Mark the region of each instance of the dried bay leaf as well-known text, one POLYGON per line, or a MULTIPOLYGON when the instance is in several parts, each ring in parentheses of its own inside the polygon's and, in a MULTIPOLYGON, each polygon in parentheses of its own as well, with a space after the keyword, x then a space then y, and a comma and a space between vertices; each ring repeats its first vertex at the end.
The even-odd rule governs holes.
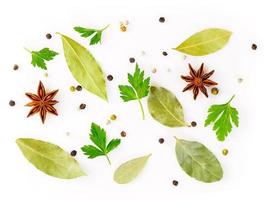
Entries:
POLYGON ((164 88, 160 87, 151 86, 150 91, 150 93, 148 99, 148 108, 151 115, 155 120, 166 126, 171 127, 180 127, 187 126, 186 122, 184 120, 183 108, 177 98, 168 90, 164 88))
POLYGON ((229 31, 224 29, 216 28, 209 28, 196 33, 187 39, 174 49, 176 50, 189 55, 198 56, 209 55, 207 54, 213 53, 219 50, 225 46, 225 45, 229 40, 232 33, 232 32, 229 31))
POLYGON ((137 158, 134 159, 126 162, 120 165, 115 172, 113 177, 114 181, 120 184, 125 184, 130 182, 136 178, 138 176, 145 166, 151 154, 149 154, 149 155, 137 158))
POLYGON ((16 142, 23 154, 27 159, 31 163, 38 169, 51 176, 63 179, 71 179, 86 175, 80 167, 77 161, 68 153, 58 146, 44 141, 28 138, 18 138, 16 142))
POLYGON ((198 142, 190 141, 188 141, 176 138, 176 148, 175 146, 176 156, 178 161, 183 170, 190 176, 200 181, 208 183, 219 181, 223 176, 223 171, 221 166, 219 162, 213 153, 206 147, 202 144, 198 142))
POLYGON ((106 86, 104 76, 101 67, 91 53, 83 46, 77 42, 70 38, 64 35, 60 34, 62 40, 65 58, 69 68, 73 76, 80 84, 83 88, 105 100, 107 100, 108 99, 106 91, 106 86))

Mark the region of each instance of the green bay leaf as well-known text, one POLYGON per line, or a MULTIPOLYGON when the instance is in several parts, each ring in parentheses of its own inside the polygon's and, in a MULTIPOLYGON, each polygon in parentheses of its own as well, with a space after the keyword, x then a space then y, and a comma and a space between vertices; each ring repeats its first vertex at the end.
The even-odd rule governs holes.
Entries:
POLYGON ((223 171, 221 166, 219 162, 213 153, 206 147, 202 144, 198 142, 182 140, 183 139, 177 139, 176 137, 176 148, 175 146, 176 156, 178 161, 183 170, 190 176, 200 181, 208 183, 219 181, 223 176, 223 171))
POLYGON ((149 155, 137 158, 134 159, 126 162, 120 165, 116 170, 113 177, 114 181, 120 184, 125 184, 130 182, 136 178, 138 176, 145 166, 151 154, 149 154, 149 155))
POLYGON ((219 50, 224 47, 227 42, 228 42, 232 32, 229 31, 224 29, 216 28, 209 28, 196 33, 187 39, 174 49, 176 50, 189 55, 198 56, 209 55, 207 54, 213 53, 219 50))
POLYGON ((148 108, 151 115, 155 120, 166 126, 171 127, 182 127, 187 125, 184 119, 183 109, 180 103, 174 94, 173 94, 168 90, 164 88, 160 87, 151 86, 150 91, 150 93, 148 99, 148 108))
POLYGON ((101 67, 91 53, 83 46, 77 42, 70 38, 64 35, 60 34, 62 40, 65 58, 69 68, 73 76, 80 84, 83 88, 105 100, 107 100, 108 99, 106 91, 106 86, 104 76, 101 67))
POLYGON ((68 153, 58 146, 44 141, 28 138, 18 138, 16 142, 23 154, 27 159, 31 163, 38 169, 51 176, 63 179, 71 179, 86 175, 80 167, 77 161, 68 153))

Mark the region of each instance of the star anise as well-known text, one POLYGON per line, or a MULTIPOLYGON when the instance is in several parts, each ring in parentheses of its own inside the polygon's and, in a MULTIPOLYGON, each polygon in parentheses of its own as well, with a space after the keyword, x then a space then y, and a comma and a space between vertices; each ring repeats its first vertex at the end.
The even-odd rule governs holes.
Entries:
POLYGON ((37 92, 37 96, 36 94, 29 93, 25 93, 25 95, 31 99, 32 101, 25 105, 28 106, 33 107, 30 111, 27 117, 29 117, 39 112, 40 117, 42 121, 42 123, 44 123, 46 118, 47 112, 51 113, 55 115, 59 115, 58 114, 55 108, 52 106, 59 102, 53 99, 57 93, 58 91, 59 90, 55 90, 48 93, 46 93, 45 89, 41 81, 40 80, 37 92))
POLYGON ((208 93, 206 87, 212 86, 213 85, 217 85, 217 83, 209 79, 209 77, 211 77, 214 72, 214 70, 213 70, 208 73, 204 73, 204 63, 202 63, 199 69, 196 71, 192 68, 191 64, 189 64, 190 74, 190 76, 181 76, 182 79, 189 83, 183 90, 183 92, 187 91, 188 90, 193 90, 193 97, 195 101, 199 93, 199 89, 206 97, 208 97, 208 93))

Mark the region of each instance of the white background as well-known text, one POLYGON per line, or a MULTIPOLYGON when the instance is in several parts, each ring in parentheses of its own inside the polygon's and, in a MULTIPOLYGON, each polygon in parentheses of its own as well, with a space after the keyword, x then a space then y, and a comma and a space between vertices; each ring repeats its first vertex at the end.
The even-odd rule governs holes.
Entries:
POLYGON ((114 1, 55 1, 51 0, 39 1, 2 0, 0 4, 0 23, 1 27, 0 40, 0 150, 1 154, 0 171, 0 199, 25 199, 29 200, 60 199, 70 200, 101 199, 191 199, 223 200, 233 198, 266 199, 266 141, 266 55, 266 7, 263 1, 192 1, 114 1), (194 120, 199 124, 196 128, 172 128, 164 127, 152 119, 148 112, 145 98, 143 104, 145 108, 146 120, 142 121, 137 102, 123 103, 119 96, 117 85, 127 83, 127 72, 134 71, 134 64, 129 64, 128 57, 135 57, 139 64, 152 79, 152 84, 165 87, 174 92, 183 105, 186 121, 190 122, 194 120), (56 31, 69 35, 87 47, 94 55, 101 65, 106 75, 111 74, 115 77, 112 82, 107 81, 109 104, 86 91, 71 93, 68 87, 79 84, 73 78, 66 65, 59 36, 55 35, 56 31), (29 137, 45 140, 59 145, 67 151, 78 150, 77 159, 88 175, 74 180, 61 180, 48 176, 37 170, 24 158, 15 143, 18 137, 29 137), (224 170, 224 177, 220 182, 209 184, 199 182, 185 174, 176 161, 174 150, 175 143, 173 136, 202 142, 219 158, 224 170), (231 30, 233 34, 227 46, 217 53, 202 57, 188 57, 184 60, 183 55, 171 49, 195 32, 210 27, 218 27, 231 30), (240 112, 240 127, 233 130, 225 142, 218 142, 210 127, 203 127, 207 109, 212 104, 226 102, 234 93, 236 97, 232 103, 240 112), (109 166, 105 158, 87 159, 79 149, 85 144, 90 143, 88 135, 91 122, 95 122, 106 128, 109 137, 120 137, 120 131, 125 130, 128 136, 122 139, 122 144, 110 154, 113 166, 109 166), (213 80, 219 83, 220 94, 216 96, 211 95, 208 99, 201 94, 195 102, 190 92, 181 93, 185 83, 180 79, 180 75, 188 73, 188 62, 197 68, 204 61, 207 70, 215 69, 213 80), (59 116, 48 116, 44 126, 38 116, 26 118, 29 108, 23 106, 29 101, 23 93, 36 91, 40 79, 48 90, 60 89, 56 98, 60 103, 56 105, 59 116), (149 154, 153 154, 142 174, 134 181, 127 185, 119 185, 112 181, 113 172, 120 163, 135 157, 149 154), (30 65, 30 55, 22 48, 25 47, 36 50, 48 46, 61 54, 48 64, 48 77, 44 77, 44 71, 30 65), (103 27, 107 24, 111 25, 103 34, 102 45, 88 46, 88 40, 80 37, 72 28, 78 25, 88 27, 103 27), (119 21, 129 20, 128 32, 122 33, 119 29, 119 21), (119 119, 106 126, 106 121, 113 112, 119 119), (87 108, 81 112, 78 108, 80 103, 87 103, 87 108), (7 104, 11 98, 16 101, 16 107, 11 107, 7 104), (221 152, 224 147, 230 150, 228 156, 223 156, 221 152), (48 41, 45 37, 45 33, 52 33, 53 38, 48 41), (258 47, 257 51, 251 50, 251 43, 256 43, 258 47), (160 15, 167 19, 163 24, 158 22, 160 15), (173 179, 179 180, 179 184, 176 188, 172 184, 173 179), (12 71, 14 63, 20 66, 18 71, 12 71), (160 137, 166 138, 164 144, 157 143, 160 137), (168 51, 168 57, 162 56, 162 51, 168 51), (243 83, 238 83, 237 78, 244 78, 243 83), (156 66, 157 73, 150 72, 156 66))

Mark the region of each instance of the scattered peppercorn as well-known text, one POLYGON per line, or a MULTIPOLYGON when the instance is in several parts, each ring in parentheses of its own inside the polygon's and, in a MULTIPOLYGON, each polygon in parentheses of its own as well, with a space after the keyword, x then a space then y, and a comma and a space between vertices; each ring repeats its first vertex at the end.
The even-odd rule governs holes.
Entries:
POLYGON ((16 63, 13 67, 13 71, 14 69, 15 71, 19 69, 19 67, 16 63))
POLYGON ((113 76, 112 75, 108 75, 107 78, 110 82, 111 81, 113 80, 113 76))
POLYGON ((174 186, 177 186, 178 185, 178 181, 177 180, 173 180, 173 182, 172 182, 174 186))
POLYGON ((238 78, 238 83, 242 83, 243 82, 243 78, 238 78))
POLYGON ((214 95, 217 95, 219 92, 218 88, 215 87, 211 89, 211 93, 214 95))
POLYGON ((152 70, 152 73, 156 73, 157 71, 156 67, 155 69, 154 67, 152 70))
POLYGON ((9 101, 9 105, 13 107, 14 105, 15 107, 15 101, 11 100, 9 101))
POLYGON ((168 53, 164 51, 161 53, 165 56, 169 55, 168 54, 168 53))
POLYGON ((191 124, 192 127, 196 127, 197 125, 198 124, 194 121, 192 121, 191 124))
POLYGON ((165 18, 164 17, 160 17, 159 20, 159 22, 164 23, 165 22, 165 18))
POLYGON ((47 35, 46 33, 46 38, 49 39, 53 38, 52 37, 52 36, 49 32, 47 35))
POLYGON ((44 74, 45 77, 48 77, 48 73, 46 71, 44 74))
POLYGON ((120 24, 120 28, 121 32, 126 32, 127 30, 127 29, 126 25, 122 24, 120 24))
POLYGON ((223 149, 222 153, 225 157, 228 153, 228 149, 223 149))
POLYGON ((126 132, 125 131, 121 131, 120 135, 122 136, 120 137, 126 137, 126 132))
POLYGON ((114 121, 115 120, 117 119, 117 116, 114 114, 113 113, 110 117, 110 119, 114 121))
POLYGON ((82 103, 83 104, 80 104, 79 108, 81 109, 85 109, 86 108, 86 104, 82 103))
POLYGON ((131 57, 130 59, 129 57, 129 62, 132 63, 136 62, 135 61, 135 58, 131 57))
POLYGON ((251 50, 256 50, 257 49, 257 45, 253 43, 251 47, 253 49, 251 50))
POLYGON ((164 138, 160 138, 159 141, 160 144, 163 144, 164 142, 164 138))
POLYGON ((79 91, 83 90, 82 89, 82 86, 78 85, 77 87, 76 85, 76 90, 79 91))
POLYGON ((106 125, 108 125, 112 122, 109 120, 108 120, 106 121, 106 125))
POLYGON ((76 89, 75 86, 70 86, 70 88, 69 88, 71 92, 75 92, 76 89))
POLYGON ((77 151, 76 150, 72 150, 70 154, 71 156, 75 157, 77 153, 77 151))

